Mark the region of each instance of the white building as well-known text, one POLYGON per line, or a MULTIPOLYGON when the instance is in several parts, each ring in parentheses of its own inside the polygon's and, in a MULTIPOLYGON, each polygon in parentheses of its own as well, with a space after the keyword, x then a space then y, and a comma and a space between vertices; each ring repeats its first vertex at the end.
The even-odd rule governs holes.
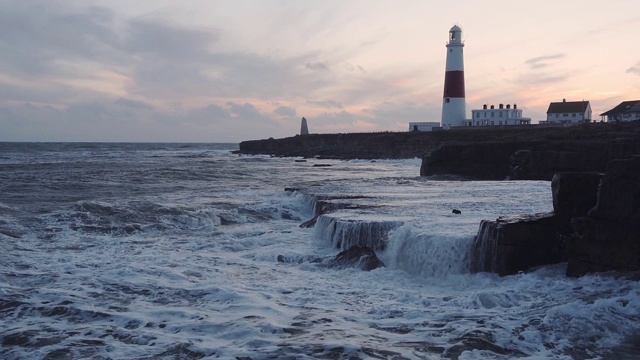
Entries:
POLYGON ((410 122, 409 125, 409 131, 431 131, 435 128, 440 128, 440 123, 438 122, 410 122))
POLYGON ((466 118, 465 87, 464 74, 463 51, 464 44, 462 41, 462 31, 460 27, 454 25, 449 32, 449 41, 446 46, 447 50, 442 113, 441 124, 443 128, 448 129, 454 126, 463 126, 466 118))
POLYGON ((485 104, 482 109, 476 109, 472 110, 472 118, 465 121, 465 126, 493 126, 516 125, 531 125, 531 118, 523 117, 522 114, 522 110, 517 108, 517 104, 514 104, 512 108, 510 104, 505 105, 499 104, 497 110, 493 104, 489 107, 485 104))
POLYGON ((552 124, 574 124, 587 122, 591 122, 592 116, 592 110, 589 101, 578 101, 568 102, 564 98, 562 102, 554 102, 550 103, 547 113, 547 123, 552 124))
POLYGON ((601 114, 602 118, 606 116, 607 122, 624 121, 622 122, 636 121, 640 120, 640 100, 635 100, 633 101, 624 101, 614 108, 605 112, 601 114))

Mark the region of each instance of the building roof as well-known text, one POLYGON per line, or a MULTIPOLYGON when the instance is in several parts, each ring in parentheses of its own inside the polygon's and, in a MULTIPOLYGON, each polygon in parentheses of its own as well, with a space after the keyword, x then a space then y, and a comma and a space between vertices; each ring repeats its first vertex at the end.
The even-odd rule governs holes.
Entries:
POLYGON ((450 32, 455 32, 453 31, 460 32, 462 31, 460 27, 456 25, 454 25, 450 30, 450 32))
POLYGON ((628 113, 633 113, 640 112, 640 100, 634 100, 632 101, 625 101, 621 103, 617 106, 599 115, 603 116, 619 114, 628 113))
POLYGON ((569 102, 564 100, 561 102, 551 102, 547 111, 547 114, 552 113, 582 113, 586 111, 589 106, 589 101, 577 101, 569 102))

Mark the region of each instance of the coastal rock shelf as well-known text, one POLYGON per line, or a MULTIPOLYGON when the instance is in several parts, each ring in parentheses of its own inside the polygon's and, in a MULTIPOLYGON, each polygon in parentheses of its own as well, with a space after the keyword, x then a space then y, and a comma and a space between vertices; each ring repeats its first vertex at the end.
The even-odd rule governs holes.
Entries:
POLYGON ((566 220, 551 213, 538 214, 507 218, 500 218, 494 221, 482 221, 478 233, 471 249, 471 258, 470 271, 475 272, 493 272, 503 276, 514 274, 538 266, 558 263, 566 260, 562 236, 566 236, 571 233, 569 224, 566 220))
POLYGON ((609 163, 606 173, 598 189, 597 204, 585 216, 572 218, 571 224, 575 232, 573 236, 567 240, 567 248, 569 257, 567 274, 571 276, 579 276, 592 272, 615 270, 632 271, 640 270, 640 156, 636 156, 629 159, 616 160, 609 163))
POLYGON ((578 277, 592 272, 613 271, 640 271, 640 155, 609 162, 605 174, 595 173, 559 173, 554 176, 552 186, 554 212, 493 221, 482 221, 470 253, 471 270, 475 272, 485 271, 506 275, 514 274, 537 266, 567 261, 567 276, 578 277))
POLYGON ((457 175, 480 180, 551 180, 554 174, 561 171, 604 171, 607 163, 612 160, 640 154, 640 120, 628 123, 594 123, 564 127, 523 126, 513 127, 462 128, 457 130, 425 132, 398 132, 331 134, 313 134, 286 138, 242 141, 238 152, 242 154, 264 154, 283 157, 292 156, 343 159, 398 159, 423 158, 420 172, 421 176, 446 175, 457 175))
POLYGON ((357 201, 368 197, 352 195, 321 196, 306 194, 299 188, 286 188, 285 191, 303 194, 305 201, 313 211, 313 218, 300 224, 300 227, 313 228, 317 238, 322 239, 333 248, 340 250, 339 254, 330 262, 330 266, 339 267, 356 267, 368 271, 384 265, 374 252, 386 250, 387 242, 389 232, 402 225, 403 221, 383 220, 368 218, 366 214, 350 212, 349 210, 358 210, 369 209, 374 206, 358 203, 357 201))

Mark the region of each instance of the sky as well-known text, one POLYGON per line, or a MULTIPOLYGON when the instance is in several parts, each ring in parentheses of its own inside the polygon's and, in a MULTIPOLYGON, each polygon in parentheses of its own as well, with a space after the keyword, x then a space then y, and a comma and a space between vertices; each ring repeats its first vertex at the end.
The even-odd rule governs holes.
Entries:
POLYGON ((517 104, 534 123, 545 118, 549 102, 590 100, 594 118, 625 100, 640 100, 640 0, 538 0, 534 2, 491 0, 436 1, 432 0, 61 0, 0 0, 0 141, 173 142, 239 142, 244 140, 288 137, 299 133, 301 118, 307 118, 310 133, 406 131, 410 121, 440 121, 448 31, 456 23, 463 29, 467 114, 485 104, 517 104))

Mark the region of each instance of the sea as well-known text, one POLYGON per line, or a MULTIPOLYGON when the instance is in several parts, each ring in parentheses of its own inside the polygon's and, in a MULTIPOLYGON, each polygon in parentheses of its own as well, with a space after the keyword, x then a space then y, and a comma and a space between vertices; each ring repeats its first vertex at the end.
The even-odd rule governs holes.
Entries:
POLYGON ((419 177, 420 159, 394 160, 341 160, 290 158, 236 154, 236 144, 59 143, 0 143, 0 359, 515 359, 640 359, 640 274, 610 272, 569 279, 565 276, 566 264, 545 266, 510 276, 469 272, 470 248, 481 220, 552 211, 552 195, 549 181, 472 181, 448 176, 419 177), (334 266, 337 253, 354 244, 375 246, 376 254, 385 266, 367 272, 357 266, 334 266), (321 203, 335 205, 304 228, 300 225, 314 218, 321 203))

